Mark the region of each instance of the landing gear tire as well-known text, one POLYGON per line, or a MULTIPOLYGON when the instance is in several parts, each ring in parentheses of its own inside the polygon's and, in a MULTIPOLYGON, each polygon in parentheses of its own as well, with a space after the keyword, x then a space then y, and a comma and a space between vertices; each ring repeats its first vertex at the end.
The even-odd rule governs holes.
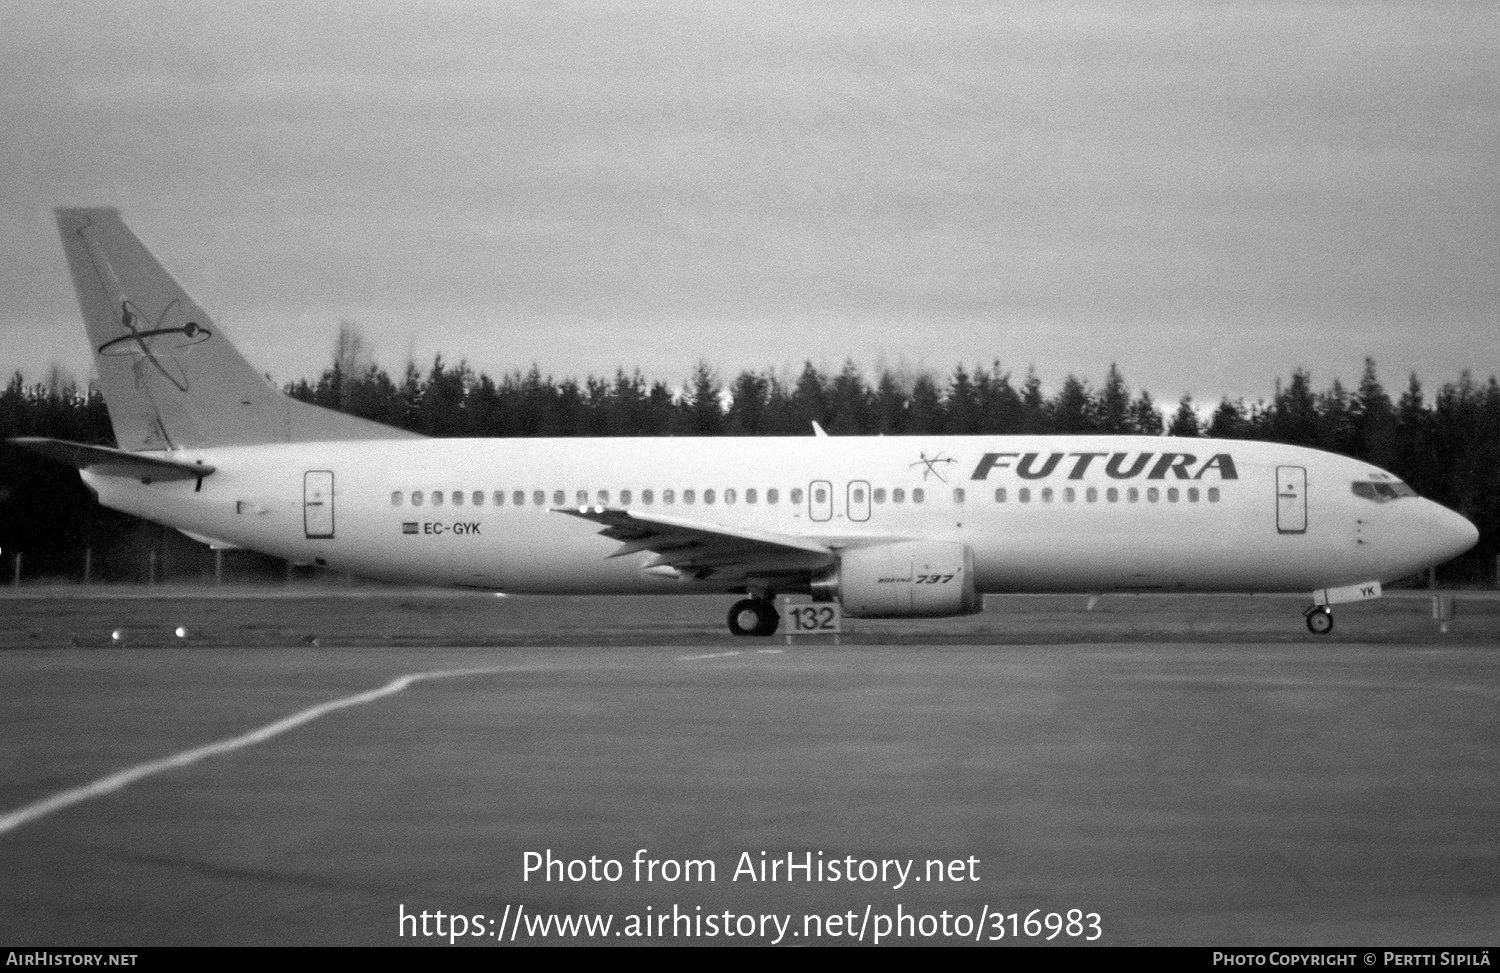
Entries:
POLYGON ((1306 612, 1306 623, 1310 632, 1319 635, 1325 635, 1333 629, 1334 621, 1331 611, 1327 606, 1316 606, 1306 612))
POLYGON ((728 613, 727 621, 730 632, 736 636, 757 636, 762 637, 774 635, 779 627, 780 617, 772 602, 764 599, 748 598, 735 603, 728 613))

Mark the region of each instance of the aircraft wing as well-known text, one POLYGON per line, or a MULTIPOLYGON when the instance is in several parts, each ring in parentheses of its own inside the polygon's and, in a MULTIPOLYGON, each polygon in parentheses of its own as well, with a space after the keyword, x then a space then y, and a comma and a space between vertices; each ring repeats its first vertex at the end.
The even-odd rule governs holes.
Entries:
POLYGON ((742 577, 763 577, 805 573, 832 563, 835 552, 825 544, 795 536, 737 528, 606 506, 555 508, 552 510, 603 525, 600 534, 622 543, 610 556, 615 558, 650 550, 658 556, 642 566, 643 570, 676 573, 701 580, 711 577, 718 581, 742 577))
POLYGON ((81 470, 89 470, 98 474, 136 478, 144 482, 198 479, 215 472, 214 466, 171 459, 156 454, 131 452, 113 448, 42 437, 13 437, 8 442, 34 451, 81 470))

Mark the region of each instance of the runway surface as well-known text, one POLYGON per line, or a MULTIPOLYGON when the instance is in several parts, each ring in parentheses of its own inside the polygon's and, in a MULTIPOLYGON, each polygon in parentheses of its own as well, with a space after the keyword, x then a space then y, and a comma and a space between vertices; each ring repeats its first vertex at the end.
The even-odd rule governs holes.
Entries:
POLYGON ((543 935, 532 923, 553 913, 612 917, 604 942, 748 943, 871 940, 881 917, 933 917, 889 926, 884 942, 985 941, 1026 942, 1025 917, 1057 915, 1056 943, 1278 945, 1488 945, 1500 938, 1500 658, 1493 600, 1461 607, 1443 634, 1422 600, 1340 612, 1338 640, 1308 637, 1284 598, 1103 602, 1090 614, 1078 598, 993 603, 985 615, 936 626, 856 623, 841 645, 719 636, 715 599, 446 599, 429 595, 214 599, 8 597, 0 604, 0 941, 41 945, 278 944, 437 944, 435 913, 465 916, 464 944, 591 941, 584 930, 543 935), (734 877, 737 866, 788 862, 823 864, 822 876, 734 877), (578 877, 526 875, 527 855, 549 851, 578 877), (857 869, 886 867, 869 880, 830 880, 829 865, 857 869), (460 648, 448 635, 483 628, 489 644, 460 648), (186 640, 165 626, 196 611, 186 640), (659 861, 649 880, 636 878, 636 858, 659 861), (661 876, 687 860, 703 863, 671 882, 661 876), (742 935, 741 917, 777 918, 742 935))

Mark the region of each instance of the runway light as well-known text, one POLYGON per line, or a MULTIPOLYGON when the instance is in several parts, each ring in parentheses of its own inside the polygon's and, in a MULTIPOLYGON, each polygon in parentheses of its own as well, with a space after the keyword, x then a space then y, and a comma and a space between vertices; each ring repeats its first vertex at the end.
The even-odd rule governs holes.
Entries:
POLYGON ((186 638, 188 633, 186 628, 183 626, 178 626, 175 630, 175 635, 180 639, 186 638))
POLYGON ((123 640, 123 630, 119 629, 114 629, 111 634, 111 639, 116 642, 123 640))

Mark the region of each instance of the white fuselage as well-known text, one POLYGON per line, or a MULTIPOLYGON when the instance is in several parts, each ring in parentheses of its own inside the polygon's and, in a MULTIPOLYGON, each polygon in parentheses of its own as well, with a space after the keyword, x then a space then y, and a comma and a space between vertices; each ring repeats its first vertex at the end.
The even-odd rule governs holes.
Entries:
MULTIPOLYGON (((1473 527, 1455 513, 1414 495, 1381 503, 1353 492, 1352 483, 1396 479, 1364 462, 1309 449, 1258 442, 1114 436, 463 439, 306 443, 206 449, 172 455, 216 467, 204 480, 145 484, 125 477, 84 474, 104 504, 220 543, 377 578, 531 593, 683 592, 685 581, 644 569, 654 558, 649 550, 611 558, 621 544, 598 534, 598 525, 557 513, 556 508, 596 503, 723 527, 818 540, 835 550, 907 539, 960 542, 972 547, 977 590, 984 592, 1105 591, 1295 591, 1400 578, 1459 553, 1473 542, 1473 527)), ((721 590, 710 577, 692 582, 691 590, 721 590)))

